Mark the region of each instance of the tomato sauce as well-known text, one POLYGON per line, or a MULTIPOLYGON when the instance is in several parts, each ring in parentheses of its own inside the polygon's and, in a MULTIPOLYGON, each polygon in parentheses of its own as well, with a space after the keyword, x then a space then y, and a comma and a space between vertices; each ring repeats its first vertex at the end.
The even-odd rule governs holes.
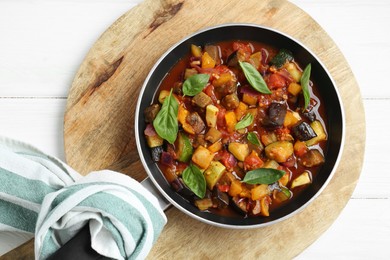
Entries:
POLYGON ((196 165, 206 180, 206 191, 203 197, 191 195, 187 191, 184 196, 200 210, 222 215, 251 217, 256 216, 268 216, 275 209, 297 197, 312 182, 325 159, 323 156, 327 138, 325 109, 318 94, 317 84, 310 79, 308 86, 310 101, 307 109, 303 108, 304 98, 300 79, 305 65, 292 58, 287 58, 279 68, 274 62, 276 56, 282 51, 262 43, 250 41, 227 41, 215 43, 210 46, 193 46, 186 56, 180 59, 161 82, 153 104, 159 103, 160 93, 172 91, 174 98, 178 101, 179 107, 178 117, 179 132, 184 133, 192 147, 192 158, 183 162, 179 158, 183 148, 179 149, 178 138, 172 145, 165 140, 163 145, 164 155, 172 158, 166 162, 160 159, 156 162, 166 178, 178 192, 192 189, 183 175, 188 165, 196 165), (209 75, 209 80, 201 91, 206 94, 207 105, 203 106, 203 101, 194 101, 196 97, 183 95, 183 86, 189 77, 187 73, 209 75), (259 169, 270 169, 282 171, 286 174, 271 184, 265 183, 247 183, 243 181, 247 173, 259 169), (260 73, 271 94, 260 93, 252 86, 239 62, 247 62, 260 73), (210 127, 207 112, 208 105, 218 110, 215 126, 210 127), (248 114, 253 116, 253 121, 242 129, 234 128, 248 114), (260 144, 255 144, 249 141, 249 133, 258 137, 260 144), (202 130, 194 133, 196 121, 201 121, 202 130), (210 133, 210 128, 215 128, 218 135, 217 142, 210 133), (187 113, 184 121, 180 121, 183 110, 187 113), (219 166, 217 170, 210 168, 214 163, 219 166), (202 164, 210 156, 211 163, 202 164), (214 173, 223 166, 223 173, 214 173), (217 180, 212 180, 210 176, 219 175, 217 180), (229 123, 230 117, 235 118, 233 124, 229 123), (188 115, 199 115, 192 120, 188 115), (313 134, 307 139, 307 131, 313 134), (197 156, 203 159, 197 162, 197 156), (205 158, 203 153, 209 153, 205 158))

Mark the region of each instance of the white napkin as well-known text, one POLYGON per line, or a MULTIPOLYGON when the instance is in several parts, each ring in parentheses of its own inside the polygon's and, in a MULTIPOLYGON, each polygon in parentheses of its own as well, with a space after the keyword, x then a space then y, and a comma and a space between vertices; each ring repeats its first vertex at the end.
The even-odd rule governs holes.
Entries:
POLYGON ((116 259, 144 259, 161 232, 167 220, 155 197, 135 180, 125 175, 111 171, 105 170, 91 173, 84 177, 56 158, 46 155, 30 145, 5 138, 0 136, 0 232, 7 231, 18 231, 35 233, 35 259, 45 259, 56 251, 88 223, 90 230, 92 248, 100 254, 104 256, 116 259))

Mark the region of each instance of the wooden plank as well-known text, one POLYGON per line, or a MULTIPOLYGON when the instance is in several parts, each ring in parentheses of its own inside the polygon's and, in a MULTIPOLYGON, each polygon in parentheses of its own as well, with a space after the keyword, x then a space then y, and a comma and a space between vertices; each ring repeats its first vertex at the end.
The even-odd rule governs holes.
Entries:
POLYGON ((327 229, 337 216, 348 200, 356 184, 361 169, 365 135, 364 118, 358 86, 342 55, 332 41, 314 21, 299 9, 284 1, 207 1, 203 0, 173 1, 147 1, 130 11, 110 27, 94 45, 81 66, 69 94, 64 130, 66 156, 69 163, 84 174, 91 169, 113 167, 136 178, 142 178, 142 168, 137 160, 134 141, 128 137, 132 131, 133 113, 135 106, 135 96, 147 73, 159 56, 175 42, 190 33, 204 27, 232 21, 263 24, 283 31, 296 37, 311 48, 328 67, 337 83, 345 104, 347 127, 346 146, 343 155, 349 158, 348 154, 355 154, 351 159, 341 161, 338 171, 325 191, 305 210, 286 221, 265 228, 249 231, 221 229, 198 222, 173 208, 167 211, 168 224, 150 254, 150 259, 178 257, 194 257, 222 258, 228 256, 238 258, 257 258, 261 256, 266 258, 285 257, 290 258, 298 254, 327 229), (218 16, 212 15, 209 10, 218 10, 222 5, 224 10, 218 16), (277 243, 278 251, 272 250, 269 245, 273 242, 277 243), (220 237, 224 237, 224 243, 216 243, 220 237), (202 14, 203 19, 190 19, 196 17, 202 14), (141 18, 143 23, 135 24, 141 18), (197 247, 196 253, 191 249, 197 247), (173 35, 171 29, 176 28, 173 35), (252 248, 243 251, 242 248, 252 248), (256 241, 255 248, 252 241, 256 241))

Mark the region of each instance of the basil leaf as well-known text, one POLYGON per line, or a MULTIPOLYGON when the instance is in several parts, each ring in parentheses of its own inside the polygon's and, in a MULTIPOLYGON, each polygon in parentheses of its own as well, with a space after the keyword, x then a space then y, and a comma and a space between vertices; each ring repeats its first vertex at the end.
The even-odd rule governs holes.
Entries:
POLYGON ((308 106, 310 102, 310 98, 309 85, 311 70, 311 64, 308 64, 304 70, 303 72, 300 80, 304 98, 304 110, 307 109, 308 106))
POLYGON ((197 166, 191 164, 183 171, 182 176, 184 182, 188 187, 191 191, 192 191, 200 198, 204 198, 206 191, 206 181, 204 176, 197 166))
POLYGON ((243 182, 250 184, 271 184, 279 180, 285 173, 284 171, 268 168, 260 168, 247 172, 243 180, 243 182))
POLYGON ((246 114, 244 118, 235 125, 235 130, 243 129, 244 128, 252 124, 254 119, 253 115, 251 113, 247 113, 249 114, 246 114))
POLYGON ((178 114, 178 103, 176 99, 172 95, 172 88, 168 97, 166 97, 161 108, 153 122, 153 125, 158 135, 172 144, 174 143, 177 137, 178 129, 178 122, 177 118, 178 114))
POLYGON ((260 140, 259 140, 257 135, 253 132, 249 132, 247 135, 247 137, 248 141, 255 145, 259 146, 263 146, 262 145, 260 142, 260 140))
POLYGON ((184 95, 189 96, 194 96, 202 91, 203 89, 207 84, 209 80, 210 76, 211 75, 205 74, 196 74, 186 79, 183 84, 183 91, 184 95))
POLYGON ((243 62, 239 61, 240 66, 242 69, 247 80, 252 87, 259 92, 265 94, 272 94, 272 93, 268 88, 264 80, 258 70, 249 63, 247 62, 243 62))

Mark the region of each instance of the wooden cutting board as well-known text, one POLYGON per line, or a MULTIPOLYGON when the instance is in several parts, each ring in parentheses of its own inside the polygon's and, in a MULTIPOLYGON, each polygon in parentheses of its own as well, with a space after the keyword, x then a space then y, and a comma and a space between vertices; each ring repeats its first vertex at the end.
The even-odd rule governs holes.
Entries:
MULTIPOLYGON (((272 0, 237 0, 233 1, 187 0, 146 0, 122 16, 101 36, 88 53, 75 78, 69 93, 64 123, 64 133, 65 151, 67 162, 82 174, 101 169, 114 169, 141 181, 146 175, 137 153, 133 128, 136 102, 140 88, 149 71, 160 56, 172 45, 187 35, 206 27, 224 23, 252 23, 268 26, 289 34, 307 46, 321 59, 332 75, 337 84, 344 103, 346 122, 346 140, 342 159, 337 171, 329 185, 315 201, 303 211, 289 219, 269 227, 250 230, 232 230, 219 228, 202 223, 191 218, 174 208, 167 210, 168 223, 149 255, 149 259, 224 259, 228 258, 239 259, 288 259, 297 255, 316 240, 335 220, 348 201, 357 183, 363 163, 365 140, 365 122, 363 106, 358 85, 344 57, 333 41, 310 16, 294 5, 286 1, 272 0)), ((31 250, 32 241, 13 251, 13 256, 28 255, 31 250)))

